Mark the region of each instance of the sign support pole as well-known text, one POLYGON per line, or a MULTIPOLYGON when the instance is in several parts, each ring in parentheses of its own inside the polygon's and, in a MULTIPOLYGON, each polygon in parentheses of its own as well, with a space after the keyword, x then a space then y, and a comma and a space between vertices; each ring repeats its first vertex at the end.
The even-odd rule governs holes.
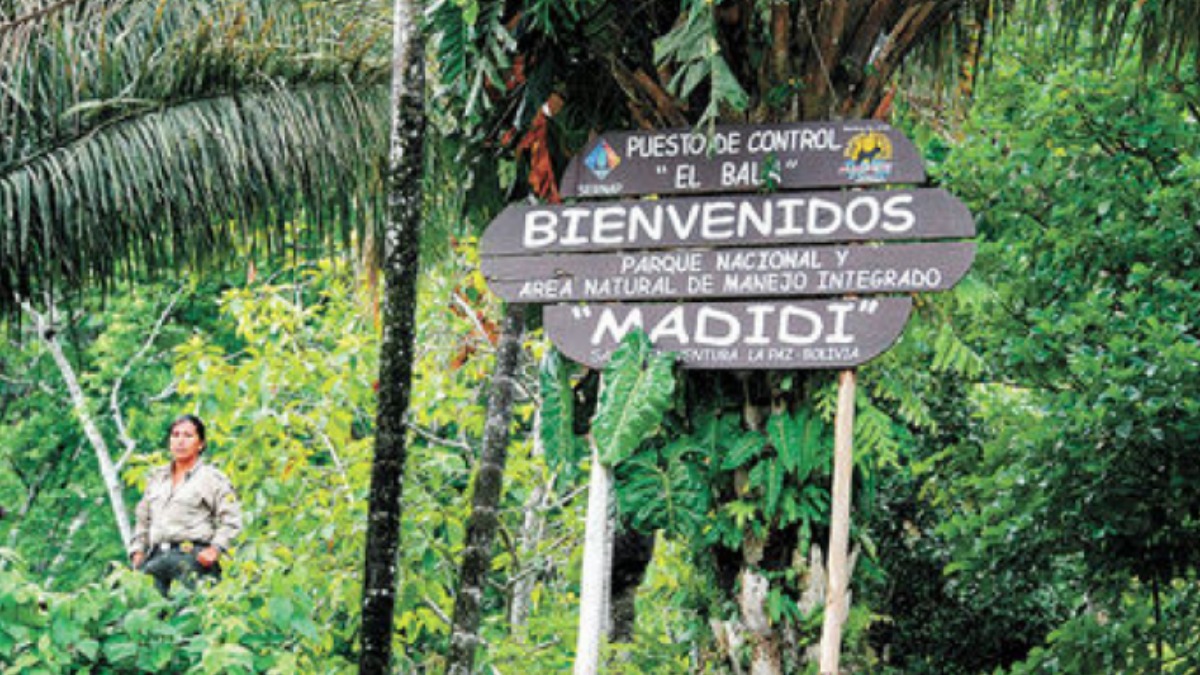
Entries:
POLYGON ((839 388, 834 435, 834 470, 832 496, 832 516, 828 551, 827 574, 828 580, 821 645, 820 668, 822 675, 835 675, 839 673, 842 629, 849 611, 847 596, 849 581, 848 558, 853 461, 853 430, 855 413, 856 373, 852 368, 839 372, 839 388))
POLYGON ((600 461, 597 446, 589 433, 588 439, 591 450, 591 473, 588 491, 588 503, 581 585, 580 614, 574 675, 594 675, 599 672, 600 648, 606 634, 610 597, 610 575, 613 541, 610 517, 611 470, 600 461))

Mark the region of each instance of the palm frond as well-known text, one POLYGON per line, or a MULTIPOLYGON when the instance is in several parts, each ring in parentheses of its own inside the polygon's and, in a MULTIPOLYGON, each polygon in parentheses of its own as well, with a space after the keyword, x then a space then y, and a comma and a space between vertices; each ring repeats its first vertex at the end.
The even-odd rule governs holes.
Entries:
POLYGON ((17 296, 27 297, 53 285, 103 284, 115 274, 201 262, 239 242, 271 248, 284 236, 280 225, 303 211, 316 225, 310 236, 325 238, 363 225, 363 212, 376 206, 386 148, 388 57, 386 8, 375 0, 306 3, 295 0, 197 0, 193 2, 114 0, 82 2, 8 1, 0 15, 0 313, 13 309, 17 296))
MULTIPOLYGON (((356 93, 345 87, 319 84, 312 87, 208 99, 141 113, 94 130, 88 135, 30 157, 0 174, 0 216, 6 224, 0 248, 0 304, 31 295, 55 282, 72 286, 96 283, 127 272, 203 264, 217 252, 230 251, 237 240, 276 249, 286 223, 303 211, 316 226, 307 236, 326 238, 333 234, 327 223, 363 228, 378 205, 387 133, 387 89, 382 84, 356 93)), ((337 229, 347 239, 348 226, 337 229)))

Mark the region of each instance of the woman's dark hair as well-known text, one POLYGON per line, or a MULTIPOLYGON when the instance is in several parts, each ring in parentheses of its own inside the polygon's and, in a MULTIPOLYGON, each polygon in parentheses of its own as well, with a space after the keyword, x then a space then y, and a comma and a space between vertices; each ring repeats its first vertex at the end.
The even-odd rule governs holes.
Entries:
POLYGON ((171 434, 178 425, 185 422, 192 424, 196 431, 198 437, 202 444, 201 453, 203 453, 207 448, 205 425, 201 419, 194 415, 188 414, 182 414, 173 421, 168 430, 168 443, 171 434))

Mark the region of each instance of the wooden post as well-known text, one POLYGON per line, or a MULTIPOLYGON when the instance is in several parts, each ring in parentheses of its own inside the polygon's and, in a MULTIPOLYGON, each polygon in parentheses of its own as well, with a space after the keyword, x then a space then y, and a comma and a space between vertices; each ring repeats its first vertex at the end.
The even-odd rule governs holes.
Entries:
POLYGON ((821 674, 837 675, 839 671, 842 629, 849 610, 846 598, 849 584, 848 557, 853 461, 853 432, 855 409, 856 373, 852 368, 839 373, 839 389, 835 425, 834 470, 832 496, 832 512, 827 569, 828 580, 821 646, 820 669, 821 674))
POLYGON ((596 445, 588 434, 591 451, 591 470, 582 572, 579 629, 573 675, 594 675, 599 672, 601 646, 606 632, 610 594, 610 575, 613 541, 609 512, 611 470, 601 463, 596 445))

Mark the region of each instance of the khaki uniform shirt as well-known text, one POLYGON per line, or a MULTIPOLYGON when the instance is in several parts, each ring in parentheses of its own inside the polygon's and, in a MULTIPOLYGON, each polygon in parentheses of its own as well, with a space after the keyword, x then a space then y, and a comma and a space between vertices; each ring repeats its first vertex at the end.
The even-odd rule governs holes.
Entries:
POLYGON ((162 543, 207 542, 218 547, 222 551, 227 550, 242 527, 240 508, 231 483, 224 474, 201 459, 184 477, 177 486, 172 484, 172 464, 157 468, 150 473, 144 495, 136 510, 136 523, 129 555, 139 552, 147 553, 152 547, 162 543))

